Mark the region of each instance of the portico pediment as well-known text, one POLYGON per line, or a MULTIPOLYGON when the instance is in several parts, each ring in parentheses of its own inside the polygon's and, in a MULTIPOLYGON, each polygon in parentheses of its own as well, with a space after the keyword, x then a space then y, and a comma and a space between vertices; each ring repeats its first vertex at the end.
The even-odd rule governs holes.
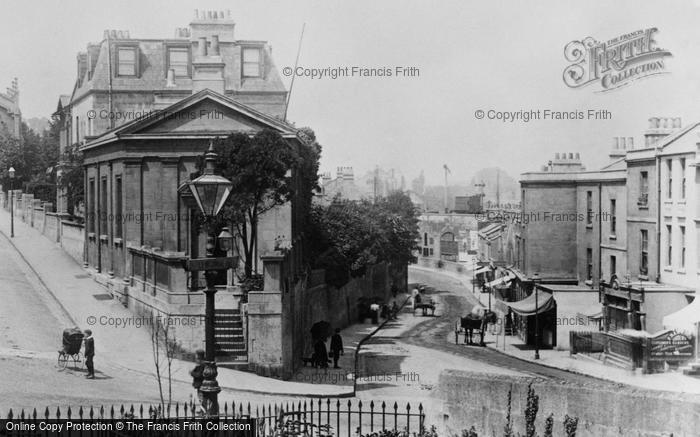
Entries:
POLYGON ((221 136, 237 132, 254 133, 264 129, 272 129, 287 137, 297 136, 297 130, 287 123, 260 112, 230 98, 207 89, 186 98, 160 111, 154 111, 121 126, 94 139, 81 148, 85 150, 116 141, 143 138, 169 138, 221 136))
POLYGON ((144 134, 189 134, 215 132, 256 132, 262 129, 273 127, 235 109, 229 106, 210 99, 206 99, 172 113, 166 109, 155 116, 154 122, 128 133, 133 135, 144 134))

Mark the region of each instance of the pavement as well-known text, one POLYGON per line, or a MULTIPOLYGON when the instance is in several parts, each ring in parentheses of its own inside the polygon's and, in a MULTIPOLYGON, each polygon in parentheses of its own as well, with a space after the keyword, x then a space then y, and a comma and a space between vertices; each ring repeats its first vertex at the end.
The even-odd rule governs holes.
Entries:
MULTIPOLYGON (((491 330, 485 336, 485 343, 488 348, 508 356, 531 363, 612 382, 646 389, 680 393, 700 394, 700 379, 684 375, 678 372, 669 372, 644 375, 640 373, 616 367, 603 364, 596 360, 581 354, 570 355, 568 351, 549 349, 540 350, 540 358, 535 360, 533 348, 524 345, 522 340, 516 336, 505 336, 501 333, 491 330)), ((409 270, 437 273, 461 282, 465 290, 472 290, 472 271, 468 270, 461 274, 444 270, 412 265, 409 270)), ((472 293, 468 291, 466 297, 473 300, 477 299, 485 307, 488 303, 488 293, 472 293)))
MULTIPOLYGON (((0 237, 11 244, 24 262, 30 276, 35 275, 36 286, 55 300, 52 311, 55 317, 63 323, 66 328, 76 326, 82 329, 91 328, 96 344, 95 367, 99 377, 100 365, 108 362, 111 367, 154 377, 156 373, 150 329, 145 318, 136 316, 114 299, 104 299, 107 290, 91 278, 86 270, 62 250, 58 244, 50 240, 15 216, 15 237, 10 240, 10 213, 0 207, 0 237)), ((300 397, 346 397, 354 394, 350 369, 354 369, 355 348, 361 340, 376 330, 378 326, 371 324, 354 324, 341 331, 344 342, 345 352, 339 362, 340 369, 324 369, 302 368, 288 381, 265 377, 243 371, 219 367, 217 379, 221 388, 239 392, 300 397)), ((172 382, 191 384, 189 372, 194 366, 192 362, 174 359, 170 369, 172 382)), ((61 331, 54 334, 57 349, 61 342, 61 331)), ((22 351, 14 349, 12 354, 36 354, 36 351, 22 351)))

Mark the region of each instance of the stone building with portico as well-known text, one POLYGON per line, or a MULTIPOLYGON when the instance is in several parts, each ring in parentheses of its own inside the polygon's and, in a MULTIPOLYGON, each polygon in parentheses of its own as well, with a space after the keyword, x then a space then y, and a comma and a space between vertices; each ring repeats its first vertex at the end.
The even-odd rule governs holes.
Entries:
MULTIPOLYGON (((308 147, 302 135, 290 125, 213 91, 206 89, 146 118, 133 121, 93 139, 81 148, 84 158, 86 194, 85 264, 89 272, 119 300, 138 314, 158 314, 175 320, 175 336, 182 349, 190 351, 201 347, 203 339, 203 272, 187 272, 184 266, 185 259, 205 256, 205 235, 194 220, 196 207, 192 201, 178 192, 178 188, 197 174, 196 160, 203 155, 211 141, 235 132, 255 133, 263 129, 275 130, 294 148, 308 147), (178 320, 193 320, 182 326, 178 320)), ((259 220, 258 254, 274 253, 277 235, 287 235, 292 246, 290 256, 292 273, 300 271, 304 245, 301 236, 302 204, 296 198, 268 213, 259 220)), ((243 294, 230 275, 219 283, 217 298, 217 316, 223 325, 228 319, 230 336, 217 336, 218 351, 232 360, 245 361, 248 351, 240 312, 243 294)), ((292 170, 293 185, 301 193, 299 176, 292 170)))

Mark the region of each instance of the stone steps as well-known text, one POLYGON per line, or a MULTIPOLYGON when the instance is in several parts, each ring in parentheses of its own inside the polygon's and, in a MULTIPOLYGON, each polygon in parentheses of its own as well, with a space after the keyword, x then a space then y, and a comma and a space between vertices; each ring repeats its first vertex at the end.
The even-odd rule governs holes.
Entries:
POLYGON ((700 378, 700 360, 695 360, 697 361, 689 363, 685 366, 679 368, 680 371, 685 375, 700 378))
POLYGON ((221 309, 215 311, 214 326, 216 345, 216 355, 219 363, 233 363, 237 365, 241 363, 247 363, 247 343, 244 335, 243 322, 240 312, 235 309, 221 309))

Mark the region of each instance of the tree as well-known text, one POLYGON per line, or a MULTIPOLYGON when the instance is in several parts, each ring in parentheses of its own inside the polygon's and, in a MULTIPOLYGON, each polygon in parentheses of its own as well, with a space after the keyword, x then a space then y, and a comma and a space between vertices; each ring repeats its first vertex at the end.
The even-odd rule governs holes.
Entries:
MULTIPOLYGON (((223 226, 231 225, 239 238, 245 265, 244 275, 249 278, 253 273, 255 246, 258 235, 258 222, 261 215, 270 210, 291 200, 295 193, 296 188, 292 176, 295 171, 303 170, 305 166, 313 170, 313 164, 305 163, 301 153, 294 145, 283 138, 278 132, 266 128, 251 136, 244 133, 235 133, 214 145, 218 156, 214 167, 220 174, 233 182, 232 193, 219 216, 211 223, 205 223, 215 232, 223 226)), ((199 163, 199 168, 203 169, 203 156, 199 163)), ((312 187, 304 187, 300 189, 311 191, 312 187)), ((306 192, 305 196, 310 200, 311 194, 306 192)), ((310 147, 302 143, 302 148, 310 147)), ((308 178, 312 176, 306 175, 302 178, 308 178)))
POLYGON ((16 173, 14 187, 33 194, 43 200, 53 200, 55 196, 55 183, 52 170, 57 163, 58 157, 58 135, 59 129, 56 124, 52 124, 49 129, 39 134, 35 132, 24 123, 22 123, 20 133, 21 139, 16 138, 6 130, 0 130, 0 168, 2 176, 0 182, 7 189, 10 185, 7 169, 14 166, 16 173))
POLYGON ((9 189, 12 183, 15 189, 20 189, 23 182, 27 180, 29 172, 19 139, 15 138, 6 130, 0 130, 0 170, 2 177, 1 182, 5 191, 9 189), (11 166, 15 169, 15 181, 10 180, 8 171, 11 166))
POLYGON ((406 265, 413 259, 413 250, 417 247, 418 229, 417 213, 407 194, 400 192, 396 192, 375 202, 363 201, 345 201, 337 197, 329 206, 317 205, 312 208, 307 234, 315 236, 310 243, 310 250, 312 257, 312 266, 325 269, 327 282, 336 287, 342 286, 350 277, 361 276, 369 266, 382 262, 388 262, 394 265, 406 265))
POLYGON ((80 203, 84 202, 84 173, 82 152, 79 151, 78 146, 68 147, 61 158, 64 168, 63 173, 58 179, 58 185, 66 194, 67 211, 75 215, 75 210, 80 203))

